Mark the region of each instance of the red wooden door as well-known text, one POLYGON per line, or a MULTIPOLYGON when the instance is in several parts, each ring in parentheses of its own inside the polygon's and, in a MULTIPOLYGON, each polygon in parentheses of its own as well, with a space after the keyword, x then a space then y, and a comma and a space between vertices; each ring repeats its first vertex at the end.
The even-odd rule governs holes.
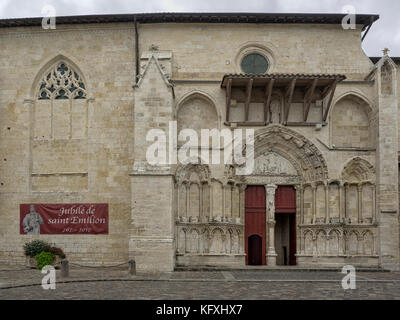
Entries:
POLYGON ((247 265, 253 263, 259 263, 260 260, 263 265, 267 264, 265 256, 266 252, 266 207, 265 190, 264 186, 250 186, 246 188, 245 197, 245 241, 246 263, 247 265), (252 260, 249 262, 249 253, 251 253, 252 260), (258 236, 262 241, 257 240, 258 238, 251 236, 258 236), (261 251, 259 247, 261 241, 261 251), (248 239, 252 237, 250 241, 248 239))
POLYGON ((279 186, 276 191, 275 196, 275 212, 278 213, 295 213, 296 211, 296 192, 293 186, 279 186))

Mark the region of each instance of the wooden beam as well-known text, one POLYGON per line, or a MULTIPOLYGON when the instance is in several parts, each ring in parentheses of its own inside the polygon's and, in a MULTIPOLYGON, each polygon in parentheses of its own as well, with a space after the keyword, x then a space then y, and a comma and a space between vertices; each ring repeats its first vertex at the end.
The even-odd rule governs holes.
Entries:
POLYGON ((328 85, 322 90, 321 95, 322 99, 325 99, 328 94, 329 94, 331 87, 332 86, 328 85))
POLYGON ((232 79, 228 79, 227 85, 226 88, 226 121, 229 122, 230 120, 230 115, 231 97, 232 79))
POLYGON ((256 126, 264 126, 268 123, 262 122, 253 122, 250 121, 246 122, 227 122, 223 123, 227 126, 231 126, 233 125, 240 126, 249 126, 247 127, 256 126))
POLYGON ((271 99, 272 95, 272 91, 275 80, 273 79, 271 79, 268 85, 269 86, 266 86, 265 98, 264 105, 264 121, 267 122, 271 123, 271 119, 269 118, 270 110, 271 99))
POLYGON ((289 122, 285 125, 289 126, 300 127, 311 127, 315 126, 319 124, 323 126, 325 126, 328 124, 325 122, 320 123, 316 122, 289 122))
POLYGON ((247 95, 245 106, 245 119, 246 123, 248 121, 249 113, 249 109, 250 105, 251 97, 253 82, 255 80, 251 79, 250 78, 247 84, 246 97, 247 95))
POLYGON ((329 113, 330 108, 333 100, 333 98, 336 88, 338 81, 339 80, 335 80, 331 86, 330 93, 330 95, 326 109, 323 116, 323 121, 325 122, 329 113))
POLYGON ((306 122, 307 122, 308 115, 312 100, 318 80, 319 79, 314 79, 312 84, 305 94, 303 105, 303 121, 306 122))
POLYGON ((287 122, 291 104, 292 102, 293 95, 296 82, 297 79, 293 79, 287 89, 287 91, 285 97, 285 104, 284 111, 285 109, 284 116, 284 124, 288 123, 287 122))

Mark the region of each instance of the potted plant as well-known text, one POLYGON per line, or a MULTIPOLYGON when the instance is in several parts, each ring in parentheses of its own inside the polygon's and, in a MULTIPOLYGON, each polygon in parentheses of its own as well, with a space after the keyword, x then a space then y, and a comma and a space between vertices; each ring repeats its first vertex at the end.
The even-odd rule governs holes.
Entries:
POLYGON ((52 265, 56 267, 62 259, 66 257, 62 249, 58 248, 59 247, 52 246, 48 243, 44 241, 40 240, 34 240, 29 242, 24 245, 24 251, 26 258, 26 263, 27 267, 32 268, 38 268, 42 269, 43 265, 52 265))

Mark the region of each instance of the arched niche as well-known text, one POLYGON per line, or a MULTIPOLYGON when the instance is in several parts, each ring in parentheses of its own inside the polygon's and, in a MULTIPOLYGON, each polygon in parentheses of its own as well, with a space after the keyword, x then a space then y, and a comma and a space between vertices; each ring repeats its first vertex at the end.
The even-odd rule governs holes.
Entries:
POLYGON ((355 157, 348 161, 345 165, 342 171, 342 181, 350 183, 357 183, 367 181, 375 182, 375 170, 373 166, 366 160, 359 157, 355 157))
POLYGON ((355 157, 346 163, 342 171, 342 180, 345 186, 345 208, 346 218, 350 219, 351 223, 365 223, 370 224, 374 222, 376 209, 375 206, 375 186, 376 176, 374 167, 366 160, 359 157, 355 157))
POLYGON ((331 146, 339 148, 373 148, 375 144, 374 127, 374 110, 370 102, 360 94, 355 92, 351 92, 345 94, 338 98, 334 104, 330 114, 330 134, 331 146))
POLYGON ((197 134, 200 142, 201 133, 201 129, 220 129, 220 120, 221 118, 216 105, 213 100, 208 94, 198 91, 187 93, 178 103, 176 109, 176 115, 178 134, 184 129, 193 129, 197 134))

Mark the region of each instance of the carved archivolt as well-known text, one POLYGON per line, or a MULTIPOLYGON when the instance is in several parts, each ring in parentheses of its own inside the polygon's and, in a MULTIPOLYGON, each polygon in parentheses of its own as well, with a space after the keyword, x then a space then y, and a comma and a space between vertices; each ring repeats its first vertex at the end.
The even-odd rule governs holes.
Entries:
POLYGON ((274 155, 279 155, 287 160, 279 166, 285 166, 285 168, 269 168, 268 170, 276 172, 269 172, 275 174, 281 170, 289 170, 288 173, 297 173, 303 182, 310 182, 328 179, 328 171, 326 162, 318 148, 310 141, 303 136, 281 125, 273 125, 256 134, 254 147, 256 163, 259 157, 272 157, 277 157, 274 155), (289 168, 288 162, 291 164, 289 168), (272 153, 272 156, 267 155, 272 153))
POLYGON ((363 182, 368 181, 375 182, 375 170, 373 166, 367 161, 359 157, 356 157, 349 161, 345 166, 342 172, 342 180, 345 182, 363 182))
POLYGON ((189 182, 190 181, 190 177, 193 172, 197 173, 200 181, 202 182, 206 182, 208 183, 210 179, 210 170, 208 166, 206 165, 193 164, 189 164, 187 165, 179 165, 177 169, 176 170, 175 176, 175 180, 177 184, 181 184, 185 182, 189 182))

